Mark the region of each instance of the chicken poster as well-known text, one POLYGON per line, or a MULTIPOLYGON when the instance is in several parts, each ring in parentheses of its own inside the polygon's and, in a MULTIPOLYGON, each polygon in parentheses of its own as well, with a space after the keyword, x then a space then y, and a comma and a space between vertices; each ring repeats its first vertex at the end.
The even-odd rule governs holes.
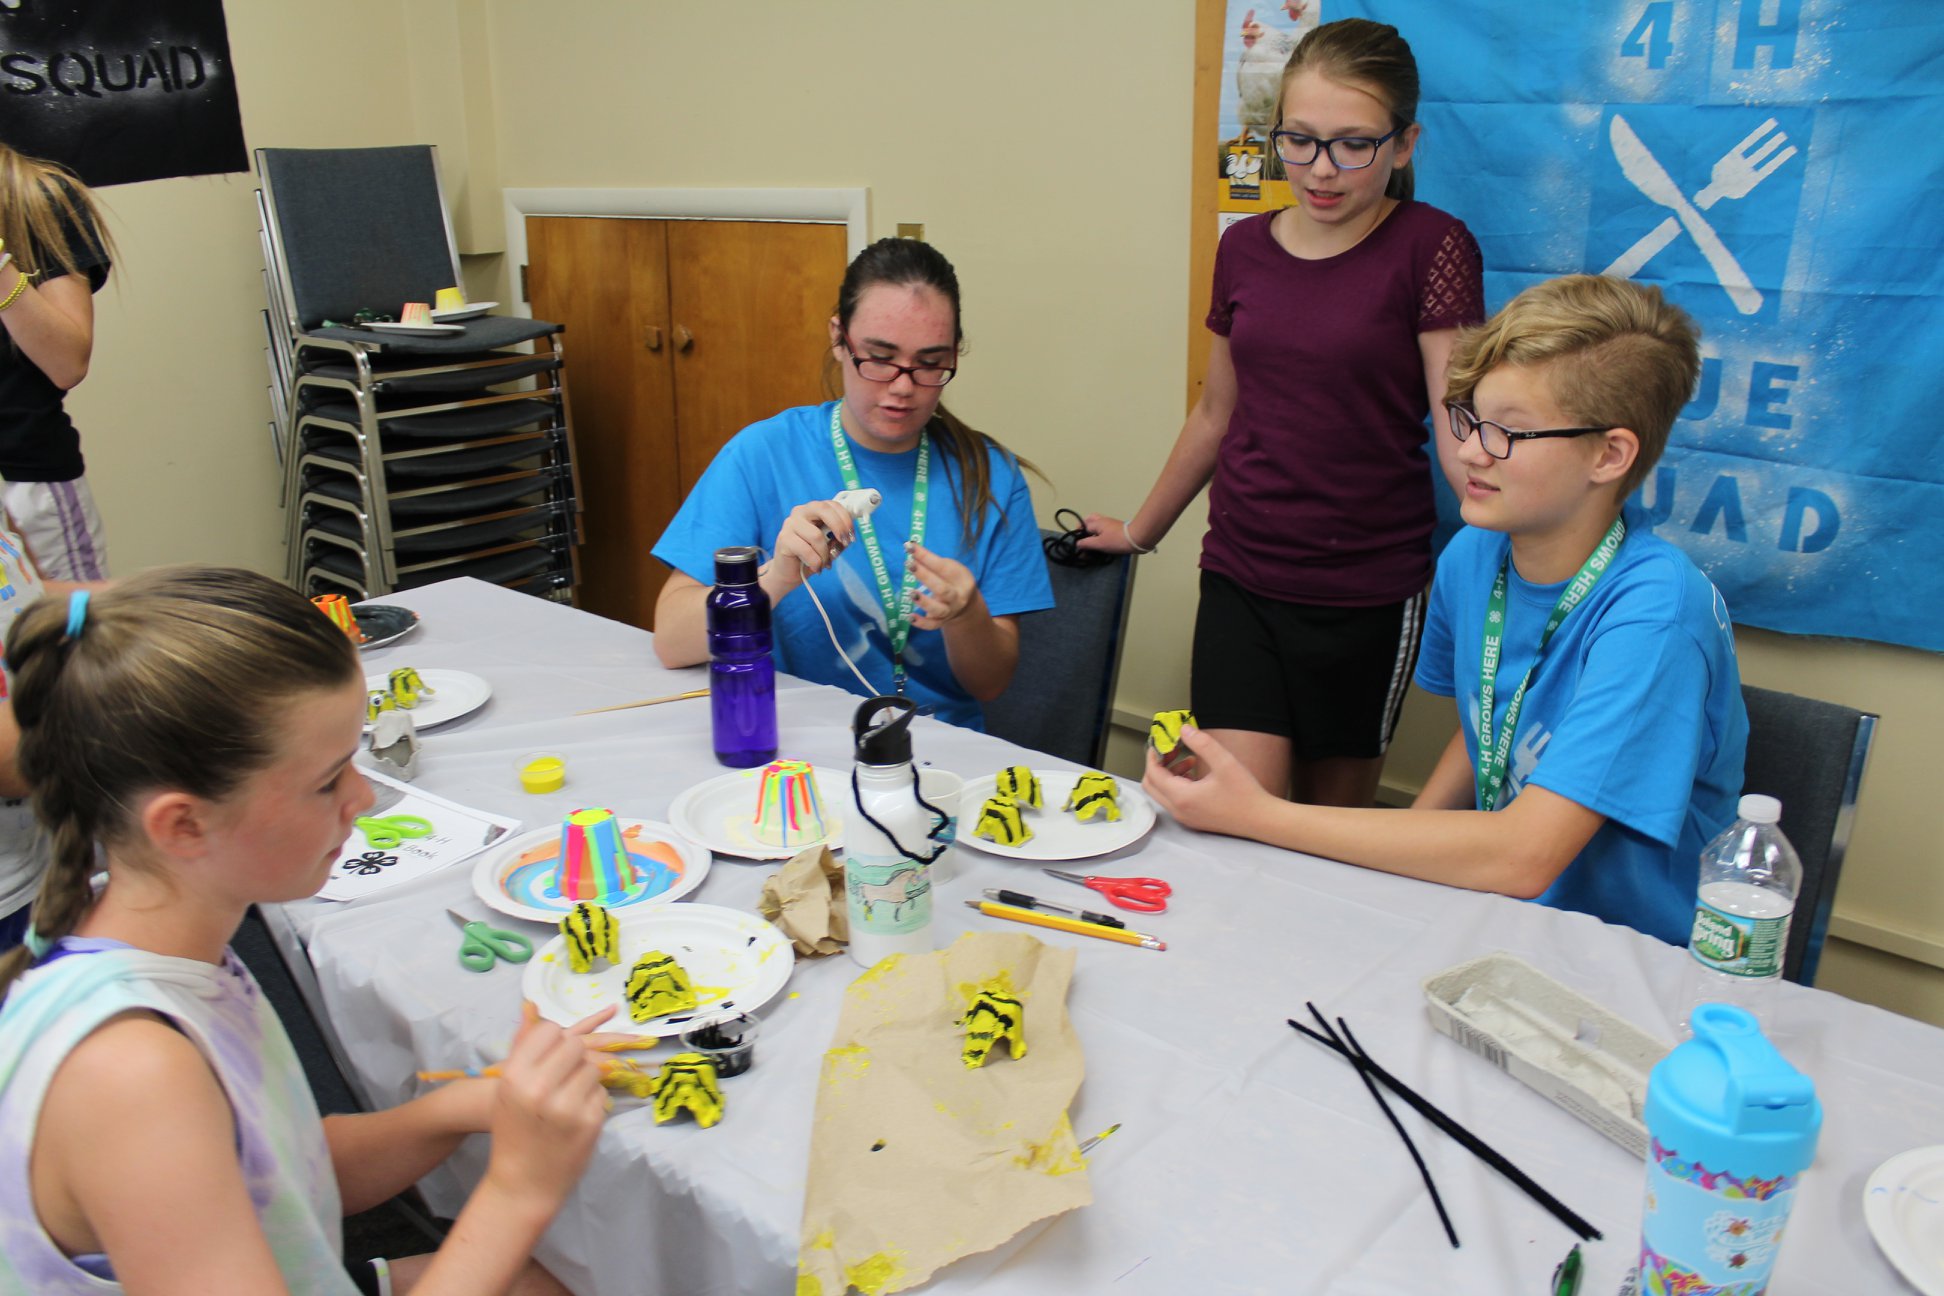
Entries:
POLYGON ((59 162, 93 187, 169 177, 247 171, 248 164, 222 0, 0 0, 0 132, 18 152, 59 162))
MULTIPOLYGON (((1944 346, 1944 159, 1935 139, 1944 108, 1944 5, 1931 0, 1592 0, 1573 3, 1470 7, 1445 0, 1328 0, 1327 10, 1231 3, 1220 117, 1224 146, 1261 139, 1273 99, 1253 77, 1296 26, 1357 16, 1395 25, 1415 50, 1422 83, 1415 195, 1464 219, 1483 247, 1488 308, 1496 309, 1527 284, 1567 272, 1607 273, 1659 286, 1702 326, 1703 373, 1658 466, 1637 497, 1657 534, 1684 548, 1715 582, 1737 623, 1788 632, 1859 637, 1944 652, 1944 453, 1939 453, 1937 364, 1944 346)), ((1286 205, 1288 188, 1264 169, 1262 204, 1286 205)))
MULTIPOLYGON (((1221 179, 1218 191, 1220 212, 1245 214, 1278 209, 1290 203, 1281 163, 1268 144, 1268 132, 1273 129, 1282 70, 1301 35, 1317 25, 1323 0, 1253 0, 1229 0, 1225 31, 1218 157, 1221 179)), ((1225 214, 1224 225, 1236 218, 1225 214)))

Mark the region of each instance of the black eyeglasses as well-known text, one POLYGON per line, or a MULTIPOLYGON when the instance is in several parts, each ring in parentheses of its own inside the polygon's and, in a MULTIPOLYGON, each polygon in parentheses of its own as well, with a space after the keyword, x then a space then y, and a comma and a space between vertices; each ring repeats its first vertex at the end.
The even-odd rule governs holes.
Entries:
POLYGON ((1320 152, 1326 152, 1334 166, 1343 170, 1365 169, 1374 162, 1379 147, 1408 127, 1399 127, 1379 137, 1352 136, 1322 139, 1309 135, 1280 129, 1270 132, 1271 144, 1286 165, 1306 166, 1312 164, 1320 152))
POLYGON ((1480 418, 1469 408, 1456 402, 1446 402, 1452 434, 1460 442, 1468 441, 1475 432, 1484 450, 1492 457, 1501 460, 1509 458, 1515 441, 1555 438, 1567 438, 1615 431, 1615 427, 1587 427, 1528 431, 1510 429, 1498 423, 1480 418))
POLYGON ((956 374, 955 367, 932 365, 904 366, 887 359, 858 355, 846 339, 843 345, 859 375, 867 380, 879 383, 891 383, 901 376, 908 376, 917 385, 928 387, 942 387, 950 382, 956 374))

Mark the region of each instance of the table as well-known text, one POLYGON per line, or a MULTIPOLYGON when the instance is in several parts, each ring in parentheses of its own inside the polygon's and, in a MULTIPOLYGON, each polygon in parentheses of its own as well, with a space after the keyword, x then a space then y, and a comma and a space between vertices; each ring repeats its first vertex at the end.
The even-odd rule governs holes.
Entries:
MULTIPOLYGON (((1080 951, 1068 1005, 1089 1065, 1071 1120, 1082 1136, 1119 1120, 1124 1128, 1089 1158, 1095 1203, 943 1271, 926 1290, 955 1293, 1539 1293, 1574 1239, 1561 1224, 1454 1144, 1405 1112, 1465 1245, 1451 1250, 1406 1153, 1348 1066, 1284 1025, 1309 1000, 1348 1019, 1370 1052, 1606 1232, 1587 1252, 1586 1294, 1614 1293, 1637 1250, 1642 1166, 1620 1148, 1430 1028, 1419 983, 1427 975, 1492 950, 1505 949, 1669 1040, 1684 1010, 1688 961, 1682 951, 1580 914, 1403 879, 1181 828, 1165 817, 1145 841, 1095 871, 1155 873, 1175 884, 1171 912, 1133 923, 1167 938, 1162 954, 1046 931, 1036 934, 1080 951)), ((663 820, 676 793, 719 772, 710 754, 705 699, 584 717, 571 712, 701 686, 703 672, 660 669, 648 633, 466 579, 386 596, 424 615, 416 634, 366 656, 372 671, 406 665, 475 671, 495 689, 481 712, 424 734, 419 787, 541 826, 586 803, 663 820), (569 785, 556 795, 525 796, 514 775, 517 757, 540 748, 567 754, 569 785)), ((755 1069, 729 1083, 729 1114, 717 1128, 655 1124, 645 1107, 618 1108, 580 1185, 545 1238, 538 1257, 582 1296, 791 1292, 818 1070, 855 966, 843 955, 798 965, 789 989, 766 1009, 755 1069)), ((1777 1041, 1815 1081, 1827 1111, 1819 1159, 1801 1188, 1772 1293, 1892 1293, 1907 1290, 1870 1240, 1859 1203, 1868 1173, 1893 1153, 1944 1140, 1944 1031, 1831 995, 1785 983, 1776 989, 1777 1041)), ((312 900, 285 907, 358 1080, 380 1104, 412 1096, 415 1070, 499 1057, 514 1027, 518 973, 462 971, 445 906, 477 907, 463 866, 343 906, 312 900)), ((853 694, 780 678, 782 754, 846 767, 853 694)), ((985 887, 1044 880, 1019 864, 955 847, 940 863, 936 928, 941 946, 970 928, 1016 930, 956 904, 985 887)), ((1060 765, 985 736, 922 719, 914 729, 916 756, 972 778, 1014 761, 1060 765)), ((693 901, 752 910, 770 866, 718 859, 693 901)), ((486 1165, 483 1135, 423 1184, 434 1209, 453 1214, 486 1165)))

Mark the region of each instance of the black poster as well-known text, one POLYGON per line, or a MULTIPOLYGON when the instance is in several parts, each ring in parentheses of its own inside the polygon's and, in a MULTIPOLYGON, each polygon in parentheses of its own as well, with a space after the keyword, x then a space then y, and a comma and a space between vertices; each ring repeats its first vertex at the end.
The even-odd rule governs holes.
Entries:
POLYGON ((0 0, 0 139, 22 153, 60 162, 92 187, 172 177, 246 171, 248 165, 222 0, 0 0))

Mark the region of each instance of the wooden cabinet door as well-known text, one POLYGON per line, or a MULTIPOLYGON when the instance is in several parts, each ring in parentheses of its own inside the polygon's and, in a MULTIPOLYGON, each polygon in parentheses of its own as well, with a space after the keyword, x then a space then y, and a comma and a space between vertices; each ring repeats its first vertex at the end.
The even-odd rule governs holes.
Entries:
POLYGON ((678 478, 669 347, 665 222, 623 218, 528 217, 529 287, 533 316, 564 324, 568 390, 582 503, 581 607, 644 628, 652 625, 653 606, 666 571, 648 554, 686 493, 678 478))
POLYGON ((822 366, 829 349, 827 321, 833 311, 847 261, 845 228, 835 225, 711 220, 668 222, 668 272, 673 333, 677 340, 673 361, 680 483, 686 493, 724 443, 742 427, 791 407, 823 401, 822 366))
POLYGON ((649 552, 716 451, 740 428, 790 407, 822 400, 828 320, 846 264, 844 227, 794 223, 528 216, 528 291, 534 316, 566 324, 567 379, 582 497, 581 607, 652 630, 654 604, 669 570, 649 552))

